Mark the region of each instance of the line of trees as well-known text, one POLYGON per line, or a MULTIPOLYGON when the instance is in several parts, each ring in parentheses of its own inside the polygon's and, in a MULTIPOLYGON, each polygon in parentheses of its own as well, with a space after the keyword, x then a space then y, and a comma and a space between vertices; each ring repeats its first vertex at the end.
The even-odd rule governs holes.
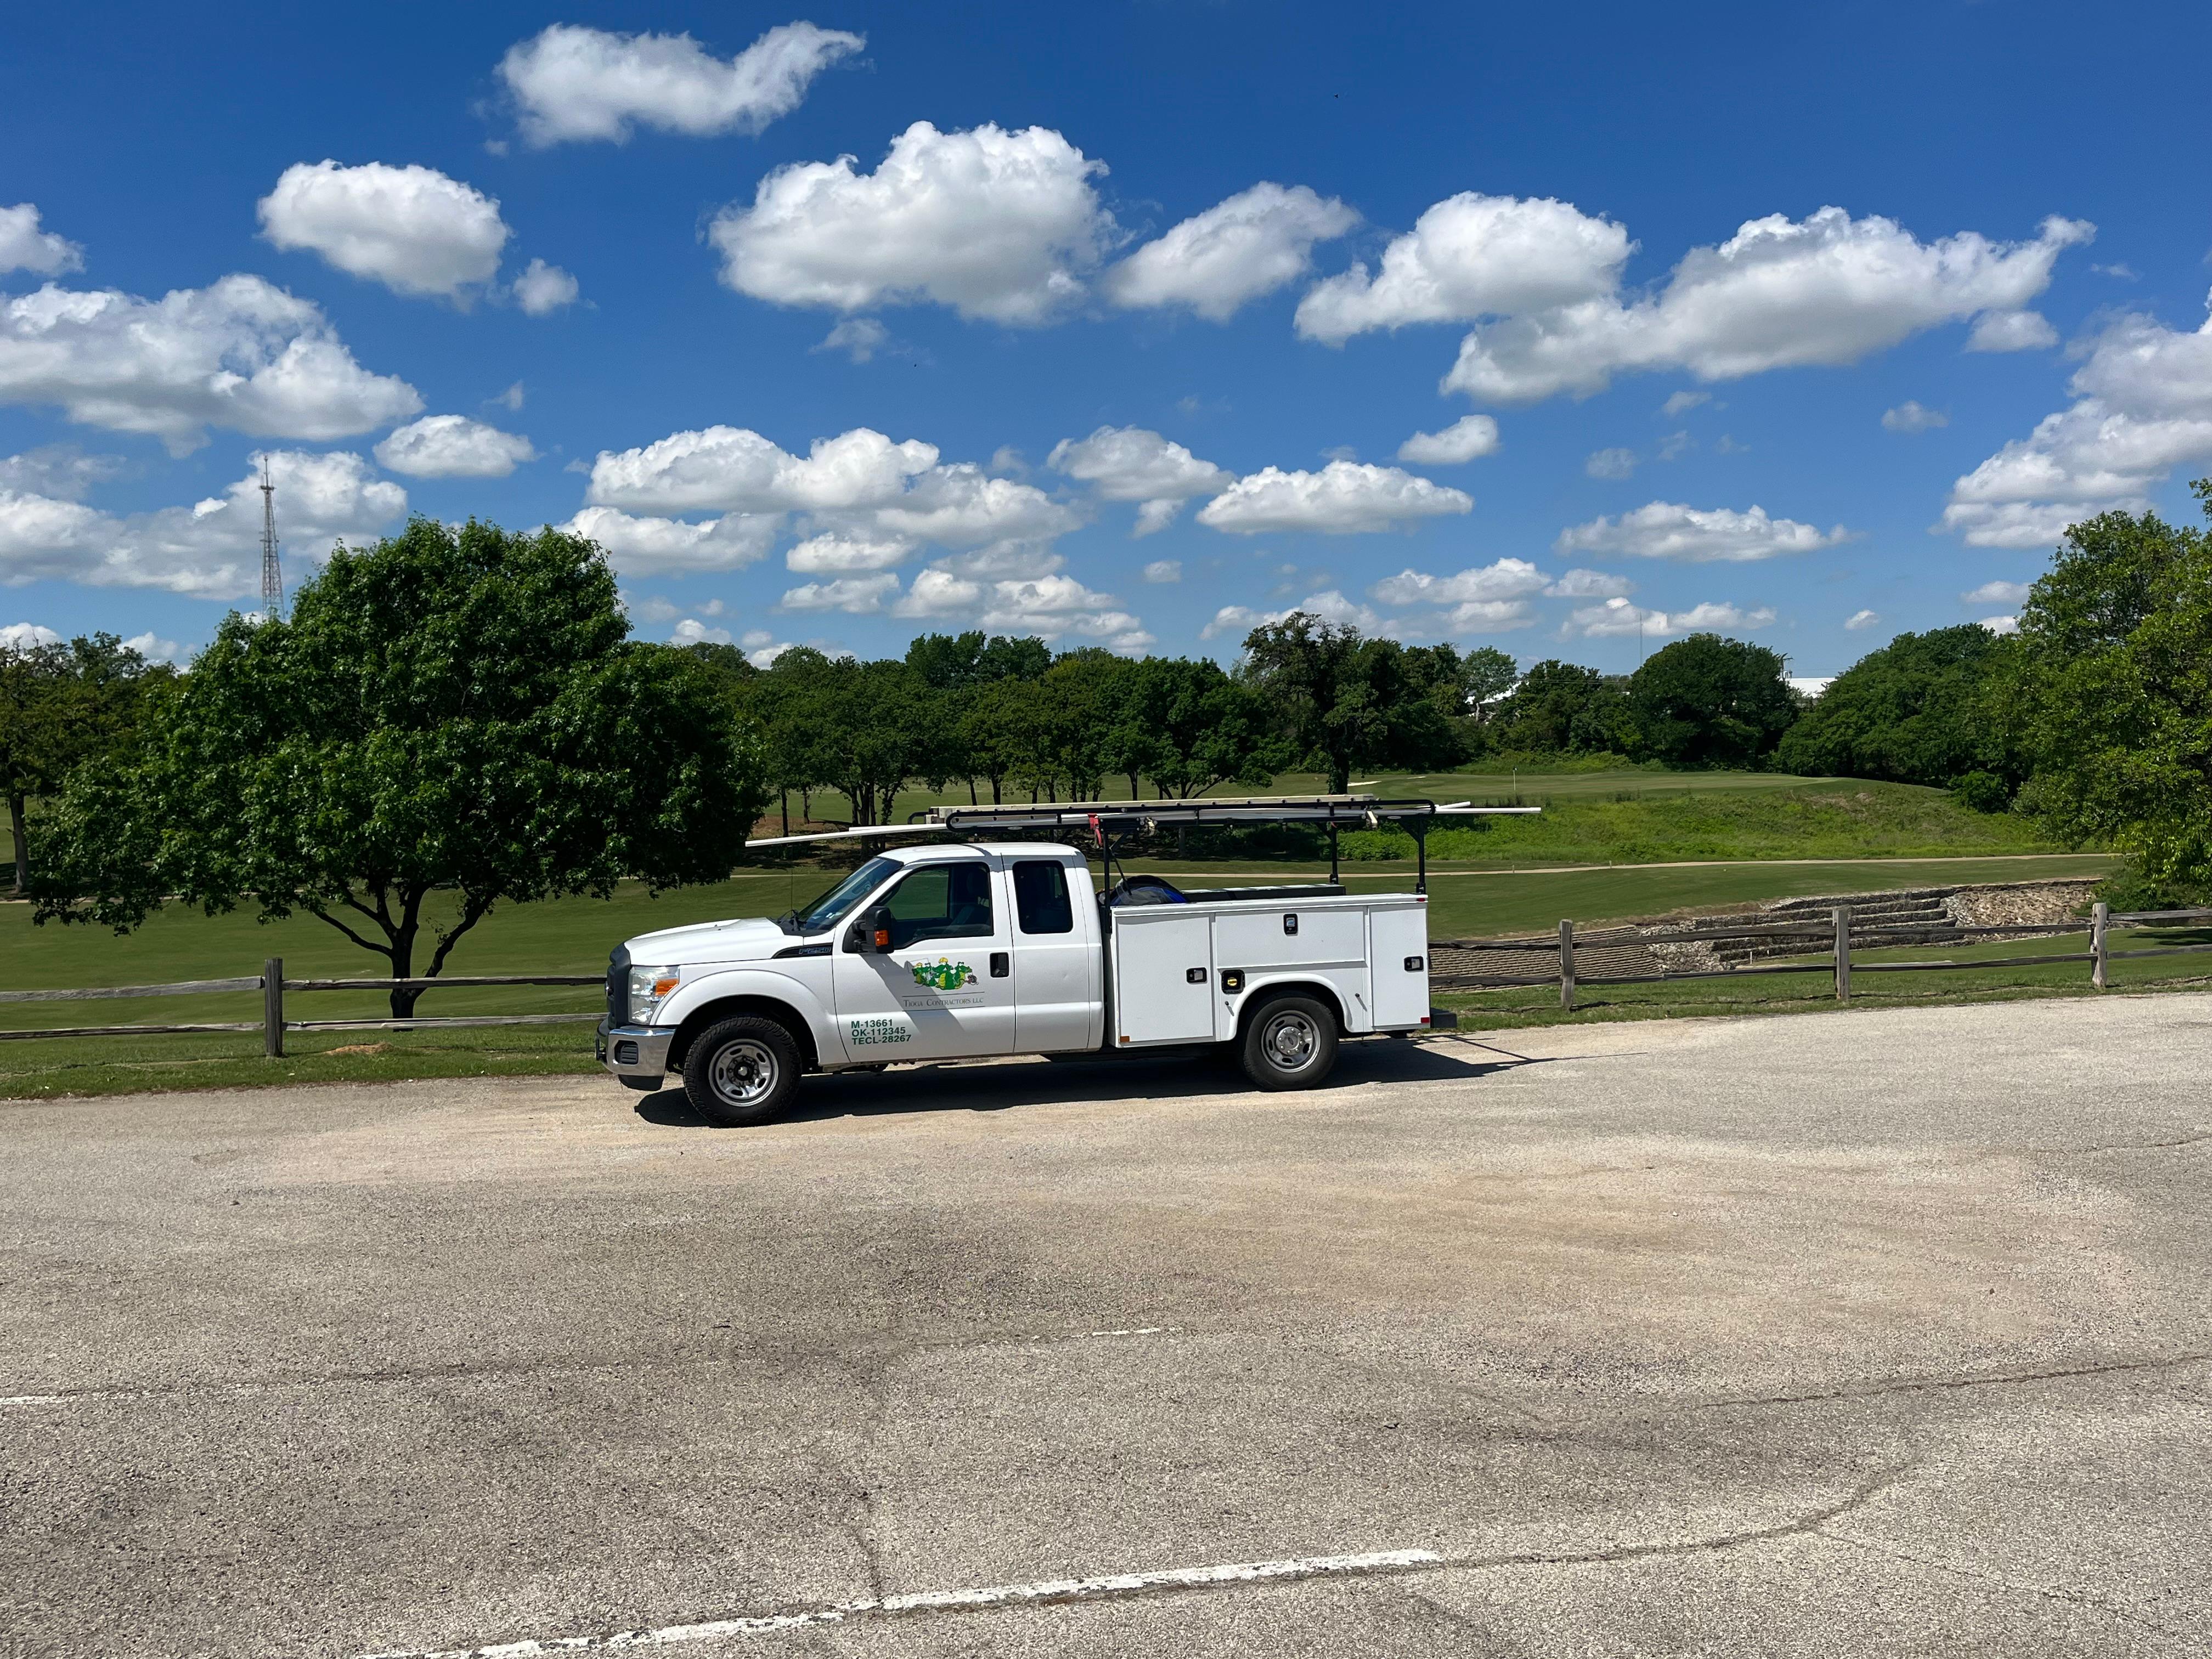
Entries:
POLYGON ((720 879, 770 805, 786 829, 830 791, 855 824, 890 823, 916 787, 987 799, 1181 798, 1312 770, 1337 792, 1370 771, 1437 772, 1507 757, 1616 756, 1678 767, 1764 767, 1951 787, 1978 808, 2032 812, 2063 838, 2127 851, 2154 895, 2212 893, 2212 535, 2118 512, 2074 526, 2008 638, 1974 626, 1896 636, 1808 702, 1794 694, 1772 650, 1707 634, 1670 643, 1626 677, 1551 659, 1521 672, 1502 651, 1400 644, 1298 613, 1253 630, 1231 669, 1202 659, 1136 659, 975 632, 916 638, 902 658, 866 661, 796 647, 763 670, 728 646, 667 647, 632 640, 604 556, 587 540, 421 520, 369 550, 337 551, 281 620, 228 618, 187 673, 149 665, 111 635, 0 651, 0 781, 9 794, 19 889, 27 886, 40 917, 134 927, 167 902, 316 916, 408 977, 426 950, 429 975, 495 904, 611 890, 627 876, 659 886, 720 879))

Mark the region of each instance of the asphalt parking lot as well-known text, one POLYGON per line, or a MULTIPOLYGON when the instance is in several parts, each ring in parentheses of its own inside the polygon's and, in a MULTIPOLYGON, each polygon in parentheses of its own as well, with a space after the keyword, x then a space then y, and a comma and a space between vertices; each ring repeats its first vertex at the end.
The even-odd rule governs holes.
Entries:
POLYGON ((0 1105, 0 1655, 362 1656, 614 1638, 698 1655, 2202 1654, 2212 1627, 2212 997, 2161 997, 1551 1030, 1352 1048, 1330 1088, 1263 1097, 1208 1063, 1003 1064, 811 1080, 794 1120, 752 1132, 702 1127, 673 1092, 641 1098, 592 1078, 301 1089, 0 1105))

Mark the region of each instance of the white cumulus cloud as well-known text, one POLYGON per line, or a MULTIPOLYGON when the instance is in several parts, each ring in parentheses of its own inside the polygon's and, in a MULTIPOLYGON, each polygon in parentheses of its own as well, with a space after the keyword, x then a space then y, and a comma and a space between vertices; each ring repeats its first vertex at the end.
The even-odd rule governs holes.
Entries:
POLYGON ((1465 416, 1437 433, 1417 433, 1401 444, 1395 459, 1413 465, 1458 465, 1496 452, 1500 443, 1498 422, 1489 416, 1477 414, 1465 416))
POLYGON ((1182 563, 1176 560, 1160 560, 1149 562, 1143 568, 1142 577, 1146 583, 1163 584, 1179 582, 1182 577, 1182 563))
POLYGON ((1753 631, 1771 625, 1777 618, 1772 608, 1762 607, 1747 611, 1728 603, 1702 603, 1685 611, 1671 612, 1638 608, 1624 598, 1614 598, 1601 605, 1575 608, 1560 630, 1562 637, 1640 637, 1648 641, 1697 633, 1725 630, 1753 631))
POLYGON ((937 447, 918 441, 896 442, 868 428, 858 428, 833 438, 817 440, 805 459, 791 454, 756 431, 720 425, 675 433, 640 448, 599 453, 591 469, 588 498, 594 504, 662 513, 722 509, 751 512, 850 508, 878 505, 899 496, 909 479, 937 464, 937 447))
POLYGON ((1103 500, 1141 502, 1134 533, 1140 537, 1166 527, 1188 497, 1218 492, 1234 482, 1234 474, 1195 457, 1188 448, 1146 428, 1100 427, 1085 440, 1061 440, 1050 453, 1047 465, 1063 474, 1090 483, 1103 500))
POLYGON ((2151 493, 2179 467, 2212 462, 2212 322, 2191 333, 2171 330, 2145 314, 2127 314, 2114 320, 2094 339, 2069 384, 2077 401, 2041 420, 2027 439, 2014 439, 1954 483, 1940 527, 1960 533, 1968 545, 2021 549, 2049 548, 2074 523, 2106 510, 2146 511, 2151 493))
POLYGON ((1893 220, 1874 216, 1857 220, 1832 206, 1796 222, 1779 215, 1748 222, 1721 246, 1692 250, 1657 293, 1626 301, 1611 291, 1547 307, 1492 307, 1512 313, 1476 324, 1443 386, 1490 403, 1527 403, 1568 392, 1583 396, 1601 390, 1617 372, 1682 368, 1707 381, 1733 379, 1787 366, 1850 364, 1928 328, 1990 313, 2018 313, 2046 286, 2057 255, 2094 234, 2081 222, 2047 218, 2035 240, 2007 245, 1967 231, 1923 244, 1893 220))
POLYGON ((731 513, 698 524, 665 516, 635 515, 613 508, 595 506, 584 508, 557 528, 593 542, 606 552, 614 568, 625 575, 730 570, 759 561, 773 544, 782 526, 781 515, 731 513))
POLYGON ((580 295, 580 283, 570 272, 534 257, 512 286, 513 297, 526 314, 535 317, 549 315, 575 302, 580 295))
POLYGON ((1471 568, 1445 577, 1408 569, 1375 583, 1369 590, 1370 597, 1381 604, 1395 606, 1453 605, 1465 602, 1516 599, 1545 591, 1549 580, 1532 562, 1506 556, 1484 567, 1471 568))
POLYGON ((1978 352, 2002 352, 2047 349, 2058 343, 2057 332, 2045 317, 2034 310, 1991 311, 1978 318, 1970 332, 1966 349, 1978 352))
POLYGON ((1911 434, 1948 426, 1948 414, 1926 408, 1916 400, 1908 400, 1903 404, 1886 410, 1881 418, 1881 423, 1887 431, 1911 434))
POLYGON ((40 210, 33 204, 25 203, 0 210, 0 275, 21 269, 43 276, 58 276, 82 268, 82 248, 57 234, 42 230, 40 210))
POLYGON ((1630 477, 1638 465, 1638 458, 1633 451, 1622 447, 1607 447, 1593 453, 1585 459, 1584 470, 1587 476, 1601 480, 1617 481, 1630 477))
POLYGON ((40 624, 21 622, 0 626, 0 649, 27 651, 38 647, 61 644, 64 637, 55 630, 40 624))
POLYGON ((1550 309, 1611 295, 1632 246, 1624 228, 1557 200, 1487 196, 1468 191, 1437 204, 1422 214, 1413 231, 1391 241, 1373 275, 1363 263, 1316 285, 1299 304, 1295 322, 1301 335, 1336 345, 1364 331, 1550 309))
POLYGON ((897 575, 884 572, 877 574, 840 578, 826 581, 807 583, 786 591, 780 602, 781 609, 797 611, 837 611, 851 614, 869 614, 882 611, 885 600, 900 590, 897 575))
POLYGON ((1105 169, 1048 128, 1006 131, 994 125, 951 133, 920 120, 897 137, 874 173, 860 173, 854 156, 778 167, 761 180, 750 208, 727 207, 711 222, 708 236, 722 257, 721 279, 734 290, 772 302, 854 311, 926 301, 949 306, 963 316, 1013 325, 1041 325, 1079 300, 1115 233, 1091 181, 1105 169))
POLYGON ((1125 308, 1184 307, 1212 321, 1225 321, 1245 304, 1302 277, 1311 269, 1314 244, 1342 236, 1358 223, 1358 213, 1336 198, 1324 198, 1309 188, 1261 182, 1180 223, 1106 271, 1100 286, 1108 301, 1125 308))
POLYGON ((1543 590, 1547 597, 1571 599, 1609 599, 1626 596, 1635 592, 1635 584, 1620 575, 1583 568, 1570 568, 1543 590))
POLYGON ((484 422, 455 414, 426 416, 397 428, 374 449, 377 460, 388 470, 416 477, 504 477, 518 465, 538 459, 538 454, 527 437, 507 433, 484 422))
POLYGON ((786 568, 797 574, 832 574, 883 570, 902 562, 915 552, 917 544, 903 538, 872 538, 825 533, 805 539, 786 550, 786 568))
POLYGON ((728 645, 732 642, 732 634, 727 629, 709 626, 696 618, 685 617, 678 622, 668 640, 670 645, 683 647, 705 643, 728 645))
POLYGON ((535 146, 583 140, 626 141, 635 125, 697 137, 734 131, 754 132, 796 107, 820 70, 865 46, 863 37, 801 21, 773 27, 732 59, 717 58, 688 34, 625 33, 558 23, 508 49, 497 70, 517 106, 523 137, 535 146))
MULTIPOLYGON (((15 585, 37 580, 64 580, 92 586, 152 587, 209 599, 236 599, 258 592, 263 503, 259 486, 262 456, 255 456, 252 469, 223 493, 195 504, 118 518, 79 504, 0 489, 0 584, 15 585)), ((405 514, 407 499, 401 486, 377 478, 363 457, 349 453, 312 453, 278 450, 265 456, 275 491, 277 526, 289 587, 303 579, 305 564, 321 562, 336 539, 368 539, 405 514)))
POLYGON ((0 403, 58 405, 74 422, 158 436, 173 453, 185 453, 205 441, 205 428, 216 425, 254 435, 325 442, 404 420, 420 411, 422 399, 407 382, 363 370, 314 307, 255 276, 234 274, 203 289, 179 289, 153 301, 112 290, 70 290, 51 284, 0 306, 0 403))
POLYGON ((1983 618, 1978 624, 1994 635, 2005 635, 2018 633, 2018 618, 2012 615, 1999 615, 1983 618))
POLYGON ((1399 523, 1471 512, 1473 499, 1464 493, 1395 468, 1338 460, 1318 471, 1285 471, 1273 466, 1240 478, 1198 512, 1198 521, 1217 530, 1240 534, 1301 531, 1334 534, 1380 532, 1399 523))
POLYGON ((1844 626, 1847 630, 1858 631, 1871 628, 1878 624, 1881 619, 1877 613, 1869 609, 1862 609, 1854 613, 1845 620, 1844 626))
POLYGON ((1817 550, 1847 540, 1850 533, 1840 526, 1825 532, 1810 525, 1787 519, 1773 519, 1757 505, 1743 512, 1723 508, 1705 510, 1656 501, 1617 518, 1601 517, 1562 532, 1554 546, 1562 555, 1579 552, 1677 559, 1687 562, 1746 562, 1817 550))
POLYGON ((434 169, 417 165, 397 167, 374 162, 350 167, 328 160, 288 167, 257 207, 264 236, 280 250, 312 250, 340 270, 380 283, 403 295, 433 295, 459 301, 494 276, 509 234, 496 200, 434 169))
POLYGON ((1970 605, 2000 605, 2016 608, 2026 601, 2031 591, 2030 584, 1997 580, 1993 580, 1960 595, 1962 601, 1970 605))
POLYGON ((811 349, 817 352, 843 351, 854 364, 866 364, 889 341, 889 331, 878 319, 865 317, 847 318, 834 325, 823 339, 811 349))

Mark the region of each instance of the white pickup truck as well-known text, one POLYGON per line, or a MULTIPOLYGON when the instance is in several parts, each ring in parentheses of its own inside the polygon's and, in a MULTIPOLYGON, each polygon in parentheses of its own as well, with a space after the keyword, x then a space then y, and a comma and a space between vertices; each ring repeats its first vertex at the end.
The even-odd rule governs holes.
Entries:
POLYGON ((702 1115, 729 1127, 761 1121, 786 1105, 803 1073, 880 1068, 890 1062, 1234 1045, 1247 1075, 1262 1089, 1310 1087, 1331 1071, 1340 1038, 1416 1034, 1431 1026, 1425 894, 1350 896, 1334 885, 1181 893, 1158 877, 1126 877, 1101 905, 1084 854, 1064 845, 1026 841, 904 847, 872 857, 811 904, 777 921, 754 918, 669 929, 634 938, 613 953, 599 1053, 610 1072, 633 1088, 655 1088, 674 1070, 702 1115))

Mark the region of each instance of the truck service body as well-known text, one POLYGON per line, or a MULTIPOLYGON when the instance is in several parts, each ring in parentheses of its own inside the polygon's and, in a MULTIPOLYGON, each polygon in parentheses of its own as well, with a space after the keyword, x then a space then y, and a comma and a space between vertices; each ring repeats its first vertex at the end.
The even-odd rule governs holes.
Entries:
MULTIPOLYGON (((881 1068, 890 1063, 1032 1054, 1073 1055, 1207 1045, 1235 1049, 1255 1083, 1269 1089, 1311 1086, 1328 1073, 1340 1039, 1414 1035, 1431 1027, 1425 892, 1350 896, 1337 884, 1180 893, 1158 876, 1126 877, 1101 896, 1083 851, 1054 841, 956 840, 881 851, 801 912, 666 929, 631 939, 612 954, 598 1054, 610 1072, 631 1088, 655 1089, 674 1071, 702 1115, 731 1126, 763 1120, 785 1106, 802 1073, 881 1068)), ((938 821, 848 834, 887 839, 902 833, 958 832, 960 817, 1089 830, 1111 875, 1113 833, 1134 823, 1323 819, 1312 803, 1261 806, 1226 802, 943 810, 938 821)), ((1322 798, 1329 824, 1377 822, 1362 797, 1322 798)))

